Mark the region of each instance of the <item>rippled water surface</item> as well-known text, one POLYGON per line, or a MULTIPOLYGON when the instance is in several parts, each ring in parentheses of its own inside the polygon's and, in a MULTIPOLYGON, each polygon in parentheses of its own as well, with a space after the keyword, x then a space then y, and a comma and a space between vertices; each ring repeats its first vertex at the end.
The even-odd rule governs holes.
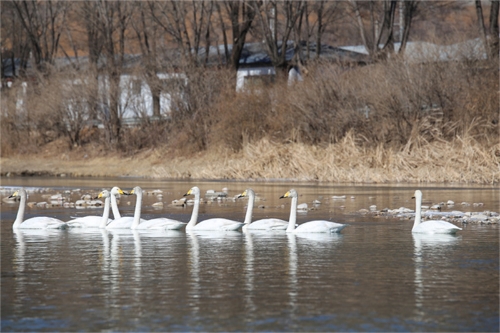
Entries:
MULTIPOLYGON (((373 204, 380 208, 414 207, 411 199, 415 186, 355 186, 301 183, 183 182, 151 182, 140 180, 100 180, 29 178, 2 178, 2 198, 9 195, 14 187, 25 186, 31 191, 30 201, 42 201, 43 195, 33 190, 41 188, 50 194, 78 188, 80 192, 70 194, 73 201, 83 194, 118 185, 126 190, 138 184, 145 190, 162 189, 163 199, 146 194, 143 204, 144 217, 168 216, 187 222, 191 212, 191 206, 182 208, 166 206, 173 200, 181 198, 191 186, 197 185, 203 190, 228 188, 230 198, 247 188, 253 187, 262 200, 255 203, 254 218, 273 217, 288 219, 290 200, 277 198, 293 187, 300 193, 299 203, 320 200, 321 204, 298 217, 299 223, 320 218, 349 224, 341 234, 288 235, 282 232, 246 233, 238 232, 214 233, 103 231, 47 231, 39 230, 11 231, 18 204, 1 204, 1 331, 368 331, 499 331, 499 237, 497 225, 469 224, 455 236, 416 236, 411 233, 412 221, 360 215, 356 212, 373 204), (152 204, 160 200, 166 203, 162 209, 153 209, 152 204), (332 195, 346 195, 346 200, 332 200, 332 195)), ((482 210, 499 211, 499 189, 488 187, 421 186, 425 199, 434 202, 453 200, 458 204, 452 209, 466 211, 482 210), (460 202, 468 202, 472 206, 460 206, 460 202), (483 203, 482 207, 473 207, 472 203, 483 203)), ((246 199, 205 203, 200 209, 200 220, 217 216, 243 221, 246 199)), ((47 215, 69 220, 71 216, 98 215, 103 210, 54 207, 28 209, 26 216, 47 215)), ((127 197, 119 201, 123 215, 132 215, 135 198, 127 197)))

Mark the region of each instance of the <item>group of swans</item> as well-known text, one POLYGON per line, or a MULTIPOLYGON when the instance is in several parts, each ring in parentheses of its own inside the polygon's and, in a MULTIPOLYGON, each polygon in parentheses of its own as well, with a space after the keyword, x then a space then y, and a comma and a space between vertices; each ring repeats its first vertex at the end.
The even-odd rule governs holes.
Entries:
MULTIPOLYGON (((237 197, 249 197, 246 214, 243 222, 222 218, 213 218, 198 222, 200 199, 200 188, 192 187, 184 196, 194 195, 194 204, 191 217, 188 223, 166 218, 158 218, 147 220, 141 218, 141 211, 143 191, 137 185, 129 194, 118 187, 114 187, 111 191, 103 190, 97 197, 105 199, 103 216, 87 216, 74 219, 66 222, 50 217, 35 217, 24 220, 27 195, 23 188, 17 191, 8 198, 21 197, 20 204, 16 219, 13 225, 13 229, 65 229, 69 227, 83 228, 120 229, 145 230, 179 230, 184 228, 188 231, 193 230, 207 231, 272 230, 284 230, 288 233, 339 233, 348 225, 324 220, 317 220, 306 222, 296 226, 297 208, 298 195, 296 190, 292 189, 285 193, 281 198, 291 198, 290 216, 288 221, 274 218, 269 218, 252 221, 252 217, 255 195, 253 189, 247 189, 237 197), (116 195, 136 195, 136 204, 133 216, 122 217, 119 212, 116 200, 116 195), (109 219, 110 205, 113 212, 114 220, 109 219)), ((411 233, 446 234, 453 234, 462 229, 448 222, 434 220, 421 222, 421 208, 422 194, 421 190, 416 190, 414 196, 416 203, 415 221, 411 233)))

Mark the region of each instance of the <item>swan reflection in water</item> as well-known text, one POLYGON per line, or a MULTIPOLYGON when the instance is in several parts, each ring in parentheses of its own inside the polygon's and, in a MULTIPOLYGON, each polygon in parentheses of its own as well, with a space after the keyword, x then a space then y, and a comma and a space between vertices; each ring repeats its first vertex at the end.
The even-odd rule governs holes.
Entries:
POLYGON ((425 314, 424 301, 427 295, 425 295, 426 289, 439 278, 443 279, 444 277, 439 275, 439 267, 443 267, 443 263, 447 262, 447 251, 461 240, 461 236, 457 236, 452 234, 424 234, 412 233, 414 244, 414 253, 415 275, 414 283, 415 285, 415 299, 416 313, 418 320, 425 320, 425 314), (423 274, 424 266, 427 270, 432 269, 433 273, 430 277, 424 278, 423 274))
MULTIPOLYGON (((26 290, 30 283, 28 275, 24 272, 35 270, 43 271, 48 261, 43 258, 52 258, 50 244, 64 235, 65 231, 57 229, 14 229, 13 234, 16 240, 16 248, 13 260, 13 269, 15 273, 15 288, 16 296, 21 300, 30 292, 26 290)), ((26 306, 25 302, 22 301, 18 302, 14 302, 14 307, 21 309, 26 306)))

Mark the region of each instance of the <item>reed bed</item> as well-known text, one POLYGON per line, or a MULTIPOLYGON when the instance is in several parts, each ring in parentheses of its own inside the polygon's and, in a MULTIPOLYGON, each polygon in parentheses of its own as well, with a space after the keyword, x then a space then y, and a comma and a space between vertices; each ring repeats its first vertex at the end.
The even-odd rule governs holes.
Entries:
POLYGON ((171 163, 153 166, 151 176, 157 178, 241 179, 268 180, 281 179, 303 181, 324 181, 358 183, 411 182, 449 182, 494 184, 500 181, 499 157, 500 143, 485 147, 470 137, 464 138, 457 137, 453 142, 439 141, 429 143, 410 150, 406 149, 401 150, 385 149, 381 146, 369 147, 357 145, 355 135, 350 133, 341 142, 323 147, 313 146, 300 143, 276 144, 265 138, 254 144, 246 144, 240 153, 224 152, 206 153, 190 159, 174 158, 171 163))
POLYGON ((360 138, 350 131, 341 142, 320 146, 297 143, 280 144, 265 138, 254 143, 246 143, 239 152, 221 148, 214 151, 207 151, 188 156, 174 156, 169 152, 158 148, 144 151, 134 156, 125 157, 110 153, 106 156, 82 157, 81 153, 64 153, 51 156, 13 156, 0 159, 1 175, 12 173, 102 177, 133 176, 157 179, 226 179, 259 180, 315 181, 357 183, 381 183, 392 182, 419 183, 440 183, 444 182, 463 183, 496 184, 500 183, 500 145, 499 141, 486 145, 478 142, 472 137, 457 137, 452 141, 421 142, 417 145, 400 149, 388 149, 380 145, 372 147, 359 144, 360 138))

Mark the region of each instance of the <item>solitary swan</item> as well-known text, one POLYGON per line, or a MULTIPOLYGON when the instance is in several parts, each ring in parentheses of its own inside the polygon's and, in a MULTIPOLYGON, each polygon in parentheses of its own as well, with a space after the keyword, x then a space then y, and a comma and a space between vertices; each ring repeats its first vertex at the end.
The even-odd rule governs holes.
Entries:
POLYGON ((445 221, 439 220, 432 220, 421 222, 421 213, 422 193, 420 190, 416 190, 413 198, 417 199, 416 200, 416 208, 414 224, 412 229, 412 233, 442 234, 453 234, 462 229, 458 227, 451 223, 445 221))
POLYGON ((307 222, 295 227, 296 222, 297 206, 298 194, 293 188, 279 198, 287 198, 291 197, 292 199, 290 215, 289 223, 286 232, 305 233, 340 233, 342 229, 346 227, 346 224, 342 224, 328 221, 324 220, 318 220, 307 222))
POLYGON ((116 218, 112 221, 106 225, 106 229, 131 229, 134 224, 139 224, 140 222, 145 220, 140 217, 141 213, 142 197, 142 189, 137 186, 129 193, 122 192, 127 195, 131 195, 136 194, 136 202, 134 214, 132 217, 128 216, 124 217, 116 218))
POLYGON ((71 220, 67 222, 68 227, 75 228, 105 228, 107 224, 112 220, 109 218, 110 202, 112 196, 109 191, 105 190, 98 194, 98 198, 105 198, 104 210, 102 216, 89 216, 81 217, 71 220))
MULTIPOLYGON (((147 220, 136 218, 134 213, 134 219, 132 224, 131 229, 138 230, 179 230, 185 227, 186 223, 171 219, 165 218, 158 218, 147 220)), ((135 194, 137 196, 136 209, 137 213, 137 208, 142 202, 142 189, 137 186, 132 190, 131 194, 135 194)), ((140 210, 138 214, 140 215, 140 210)))
POLYGON ((21 198, 16 219, 13 224, 13 229, 67 229, 67 224, 61 220, 49 217, 42 217, 44 216, 30 218, 24 221, 23 222, 26 205, 27 195, 25 189, 20 189, 10 196, 8 197, 11 198, 19 197, 21 198))
POLYGON ((127 195, 129 194, 125 192, 118 187, 117 188, 116 186, 111 189, 111 206, 113 213, 114 220, 115 219, 121 218, 121 215, 118 208, 117 199, 116 201, 116 196, 121 195, 127 195))
POLYGON ((257 220, 252 222, 253 204, 254 206, 255 194, 252 189, 248 188, 242 193, 237 198, 245 197, 249 197, 248 204, 244 222, 243 230, 286 230, 288 225, 288 221, 283 220, 274 218, 269 218, 257 220))
POLYGON ((198 187, 193 187, 183 196, 195 195, 193 211, 191 217, 191 218, 186 227, 186 230, 190 230, 217 231, 235 231, 239 230, 243 227, 244 223, 239 222, 223 218, 214 218, 205 220, 197 223, 199 209, 200 199, 200 191, 198 187))

